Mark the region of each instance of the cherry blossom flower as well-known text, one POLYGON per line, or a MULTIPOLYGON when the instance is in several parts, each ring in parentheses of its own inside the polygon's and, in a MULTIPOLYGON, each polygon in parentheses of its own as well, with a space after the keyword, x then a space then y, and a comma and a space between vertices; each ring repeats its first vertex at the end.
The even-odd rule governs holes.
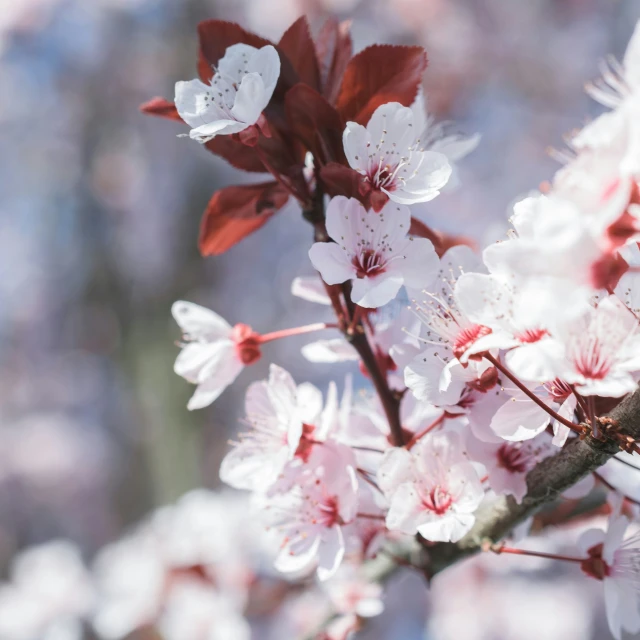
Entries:
POLYGON ((334 443, 328 442, 313 449, 304 471, 292 470, 292 483, 289 491, 270 497, 265 503, 265 512, 270 524, 279 535, 282 542, 281 549, 275 563, 276 569, 284 573, 298 573, 316 568, 318 577, 322 581, 329 579, 338 570, 345 553, 345 539, 343 527, 355 519, 358 505, 358 484, 355 473, 355 461, 350 448, 334 443))
POLYGON ((361 174, 374 192, 381 192, 397 203, 410 204, 432 200, 446 184, 451 174, 451 168, 445 155, 436 151, 424 150, 420 137, 421 131, 414 123, 413 109, 394 102, 379 106, 371 117, 366 127, 354 122, 348 122, 343 137, 344 150, 350 166, 361 174))
POLYGON ((266 491, 275 483, 287 463, 297 457, 306 461, 317 438, 324 438, 325 429, 323 420, 331 416, 332 406, 323 416, 322 405, 322 395, 318 389, 308 383, 297 386, 289 373, 276 365, 272 364, 268 381, 256 382, 249 387, 245 399, 246 420, 251 429, 240 435, 240 440, 225 457, 220 468, 220 479, 236 488, 257 491, 266 491))
MULTIPOLYGON (((505 388, 505 394, 508 398, 496 412, 490 422, 491 430, 502 439, 512 442, 527 440, 534 438, 543 432, 551 421, 553 426, 554 436, 552 441, 555 446, 563 446, 570 433, 570 429, 556 420, 550 417, 549 413, 518 388, 505 388)), ((577 399, 569 384, 559 379, 555 379, 542 385, 530 389, 541 401, 554 410, 565 419, 572 421, 577 403, 577 399)))
POLYGON ((313 277, 297 277, 292 281, 291 290, 292 295, 296 296, 305 300, 319 304, 330 306, 331 301, 321 280, 316 276, 313 277))
POLYGON ((332 285, 352 280, 351 300, 362 307, 379 307, 394 299, 402 285, 412 288, 427 286, 433 278, 437 269, 438 260, 431 241, 421 238, 412 239, 407 236, 410 225, 410 213, 407 207, 389 202, 377 213, 365 209, 357 200, 338 196, 331 200, 326 212, 326 225, 328 234, 336 243, 314 243, 309 252, 311 261, 326 283, 332 285))
POLYGON ((201 633, 217 640, 225 639, 222 630, 235 631, 239 640, 248 636, 248 627, 241 614, 248 597, 247 587, 253 575, 250 562, 257 562, 261 554, 268 556, 258 523, 246 517, 248 506, 241 495, 197 490, 184 495, 176 504, 163 507, 128 535, 102 549, 95 562, 94 571, 100 594, 93 624, 100 637, 108 640, 125 638, 137 630, 150 626, 160 629, 167 640, 178 640, 184 637, 184 628, 198 620, 201 633))
POLYGON ((480 479, 473 465, 465 456, 461 436, 453 433, 429 433, 409 451, 403 448, 397 448, 387 452, 378 472, 378 483, 389 500, 390 506, 386 521, 390 530, 397 530, 410 535, 418 533, 427 540, 458 542, 471 528, 475 520, 474 513, 484 496, 480 479))
POLYGON ((637 385, 634 375, 640 368, 640 336, 638 320, 634 315, 619 299, 612 295, 601 300, 595 308, 591 308, 579 318, 563 324, 556 331, 557 343, 562 352, 563 356, 558 362, 557 376, 569 384, 573 384, 578 392, 583 395, 598 395, 612 397, 620 397, 635 390, 637 385))
MULTIPOLYGON (((548 195, 531 196, 514 206, 515 216, 511 219, 518 236, 487 247, 482 255, 493 274, 505 270, 523 277, 548 277, 565 279, 578 285, 598 290, 602 288, 614 287, 626 269, 626 265, 611 245, 606 233, 611 217, 587 216, 576 202, 552 193, 548 195)), ((625 211, 615 207, 616 213, 622 215, 625 211)))
POLYGON ((466 441, 467 449, 470 458, 475 462, 481 463, 485 467, 489 485, 496 494, 508 494, 513 495, 517 502, 521 502, 527 492, 526 475, 540 461, 554 452, 548 435, 543 433, 534 439, 523 442, 507 442, 489 443, 480 441, 469 433, 466 441))
POLYGON ((629 522, 627 517, 614 514, 611 518, 606 532, 596 529, 587 530, 581 538, 580 545, 589 556, 581 564, 584 573, 603 582, 607 618, 610 630, 616 640, 621 640, 623 630, 633 635, 640 631, 640 604, 638 600, 637 585, 640 579, 640 565, 638 561, 640 553, 640 535, 636 533, 625 540, 624 538, 629 522))
POLYGON ((491 330, 473 342, 460 358, 464 364, 470 356, 494 349, 508 350, 505 359, 508 366, 520 377, 527 380, 547 380, 553 376, 554 363, 558 356, 556 345, 551 335, 553 325, 560 313, 577 315, 588 306, 587 291, 568 281, 555 278, 521 278, 503 272, 498 274, 466 273, 461 275, 455 286, 455 299, 467 319, 479 326, 487 327, 491 330), (558 300, 563 300, 562 311, 558 309, 558 300))
POLYGON ((383 589, 380 584, 366 579, 361 570, 353 565, 343 564, 335 575, 325 583, 324 587, 337 611, 342 615, 353 614, 366 618, 378 616, 385 609, 382 600, 383 589))
POLYGON ((172 315, 182 330, 184 343, 182 350, 175 362, 174 371, 188 381, 198 385, 187 406, 189 410, 203 408, 215 401, 224 390, 228 386, 235 380, 244 367, 257 361, 261 356, 257 334, 248 325, 238 324, 233 327, 217 314, 210 310, 190 302, 178 301, 172 307, 172 315))
POLYGON ((254 125, 264 127, 267 123, 261 123, 261 114, 268 104, 275 88, 280 74, 280 60, 277 52, 273 46, 268 45, 258 49, 242 43, 229 46, 220 60, 210 83, 206 84, 199 80, 183 81, 176 83, 175 92, 175 104, 181 118, 192 128, 189 136, 203 144, 218 135, 227 135, 241 132, 254 125))
POLYGON ((426 297, 422 302, 414 302, 415 311, 423 326, 421 334, 416 336, 417 341, 427 346, 417 354, 405 368, 404 379, 406 385, 418 399, 441 406, 456 405, 468 384, 483 391, 491 388, 497 383, 497 374, 488 362, 472 362, 463 366, 459 360, 477 340, 491 333, 491 329, 468 319, 460 310, 455 291, 455 284, 461 274, 483 268, 479 260, 468 247, 456 246, 446 252, 442 258, 438 278, 439 295, 423 292, 426 297))
POLYGON ((11 582, 0 586, 0 637, 7 640, 53 640, 60 638, 71 640, 80 640, 83 636, 83 621, 87 619, 95 603, 95 594, 91 578, 82 560, 79 550, 70 542, 59 540, 28 549, 17 556, 11 565, 11 582))

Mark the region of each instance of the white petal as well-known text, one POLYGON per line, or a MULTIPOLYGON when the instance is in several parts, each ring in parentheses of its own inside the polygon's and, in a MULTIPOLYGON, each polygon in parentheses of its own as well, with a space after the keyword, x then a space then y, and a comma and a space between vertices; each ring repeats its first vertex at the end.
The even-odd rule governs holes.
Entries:
POLYGON ((231 112, 235 119, 247 125, 252 125, 256 123, 267 103, 269 99, 265 100, 265 89, 261 77, 256 73, 248 73, 243 78, 237 93, 233 108, 231 112))
POLYGON ((172 306, 171 311, 174 318, 184 333, 192 339, 196 340, 201 339, 209 341, 219 338, 228 338, 233 328, 220 316, 214 312, 206 308, 196 304, 184 301, 176 301, 172 306))
POLYGON ((344 557, 345 551, 345 544, 341 528, 336 525, 323 534, 321 543, 318 550, 318 561, 317 574, 320 581, 325 581, 332 577, 338 569, 344 557))
POLYGON ((354 277, 355 275, 355 269, 349 260, 347 255, 341 247, 334 243, 316 243, 309 249, 309 257, 313 265, 320 273, 324 281, 329 285, 340 284, 354 277))
POLYGON ((353 280, 353 284, 351 294, 351 299, 360 306, 368 308, 378 308, 390 302, 395 298, 403 283, 402 277, 384 273, 373 278, 368 277, 353 280))
POLYGON ((359 356, 350 343, 341 338, 326 340, 320 340, 303 346, 301 350, 304 357, 311 362, 322 363, 333 363, 359 360, 359 356))

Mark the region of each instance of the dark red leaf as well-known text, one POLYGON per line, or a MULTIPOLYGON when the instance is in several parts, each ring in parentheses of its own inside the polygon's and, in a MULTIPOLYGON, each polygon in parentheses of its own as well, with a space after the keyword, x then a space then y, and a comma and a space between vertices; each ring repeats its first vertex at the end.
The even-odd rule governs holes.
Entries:
POLYGON ((304 83, 299 83, 287 92, 285 103, 288 124, 305 146, 322 165, 332 161, 346 162, 342 141, 342 134, 344 125, 338 113, 322 95, 304 83))
POLYGON ((288 58, 300 81, 318 90, 320 89, 320 75, 316 51, 310 32, 308 22, 304 15, 289 27, 282 37, 278 45, 279 50, 288 58))
POLYGON ((260 158, 253 149, 247 146, 230 136, 217 136, 205 144, 206 148, 213 153, 220 156, 236 168, 246 171, 264 173, 266 169, 260 158))
POLYGON ((442 232, 436 231, 417 218, 412 217, 409 233, 412 235, 429 239, 433 244, 437 254, 440 258, 446 251, 454 246, 461 245, 466 245, 473 249, 477 249, 476 243, 471 239, 465 236, 453 235, 442 232))
POLYGON ((332 197, 339 195, 351 198, 355 198, 362 202, 365 207, 369 208, 369 204, 368 190, 363 189, 364 184, 361 175, 356 171, 351 168, 335 162, 329 163, 320 170, 320 176, 327 194, 332 197))
POLYGON ((345 21, 340 23, 333 18, 329 18, 324 24, 318 36, 316 44, 317 56, 319 61, 322 89, 323 94, 332 105, 336 101, 347 65, 353 54, 353 47, 350 32, 351 21, 345 21))
POLYGON ((223 253, 247 236, 263 226, 277 210, 283 207, 288 198, 288 193, 276 182, 260 183, 262 184, 233 186, 222 189, 214 194, 207 207, 201 223, 199 242, 199 248, 202 256, 217 255, 223 253))
POLYGON ((198 71, 203 82, 208 82, 214 74, 213 68, 217 66, 219 61, 224 55, 227 48, 234 44, 243 43, 256 48, 261 48, 272 43, 268 40, 246 30, 236 23, 219 20, 206 20, 199 23, 198 28, 200 47, 199 54, 198 71))
POLYGON ((161 97, 155 97, 150 100, 142 104, 139 108, 142 113, 177 121, 183 122, 181 117, 180 117, 174 104, 161 97))
POLYGON ((336 106, 344 120, 357 122, 365 125, 377 107, 388 102, 398 102, 408 107, 414 101, 427 64, 426 52, 420 47, 384 45, 374 45, 363 50, 350 61, 346 68, 336 106))

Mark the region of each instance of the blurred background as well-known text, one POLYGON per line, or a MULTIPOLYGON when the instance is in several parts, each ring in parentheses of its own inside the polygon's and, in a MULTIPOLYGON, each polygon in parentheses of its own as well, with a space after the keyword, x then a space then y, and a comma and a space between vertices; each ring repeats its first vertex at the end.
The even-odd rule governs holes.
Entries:
MULTIPOLYGON (((0 0, 0 381, 0 568, 23 547, 63 536, 77 542, 89 557, 145 514, 196 486, 216 487, 218 464, 236 427, 246 385, 264 376, 270 360, 287 367, 298 381, 310 380, 324 389, 330 376, 347 372, 330 366, 309 366, 298 353, 304 338, 276 342, 265 348, 263 361, 248 370, 211 408, 190 414, 185 407, 193 388, 172 372, 179 332, 169 313, 173 300, 184 299, 210 306, 232 323, 244 322, 263 332, 321 320, 320 308, 289 295, 292 277, 313 273, 307 257, 311 234, 292 203, 259 232, 223 256, 202 260, 196 246, 199 219, 216 188, 252 178, 232 169, 192 141, 179 137, 181 125, 140 115, 137 105, 157 94, 172 99, 174 82, 195 77, 197 21, 214 17, 240 22, 248 29, 275 39, 303 12, 317 29, 329 14, 352 19, 356 50, 376 42, 422 44, 430 56, 425 86, 430 111, 440 120, 454 120, 459 131, 483 135, 479 148, 461 163, 461 188, 424 206, 424 216, 434 227, 473 235, 480 244, 503 236, 510 202, 551 176, 557 165, 547 154, 548 146, 562 147, 562 135, 599 111, 583 93, 583 84, 598 75, 598 61, 610 52, 621 56, 640 12, 638 0, 179 0, 0 0)), ((399 621, 389 613, 372 638, 411 638, 422 627, 425 593, 413 585, 393 596, 416 610, 399 621)), ((582 638, 592 633, 590 625, 557 637, 582 638)), ((593 638, 607 638, 599 620, 593 630, 593 638)))

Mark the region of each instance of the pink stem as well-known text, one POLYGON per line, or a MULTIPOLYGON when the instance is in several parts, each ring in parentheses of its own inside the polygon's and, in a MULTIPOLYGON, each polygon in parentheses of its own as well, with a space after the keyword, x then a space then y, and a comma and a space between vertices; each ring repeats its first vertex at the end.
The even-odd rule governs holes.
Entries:
POLYGON ((505 553, 516 555, 520 555, 566 561, 571 562, 580 563, 584 561, 584 558, 579 558, 541 552, 523 550, 504 546, 491 547, 491 551, 499 555, 505 553))
POLYGON ((338 328, 338 325, 334 323, 317 323, 313 324, 287 329, 272 332, 260 335, 259 340, 260 344, 287 337, 305 334, 325 329, 338 328))
POLYGON ((488 360, 500 371, 508 378, 526 395, 544 410, 552 417, 565 426, 578 433, 582 433, 580 426, 571 422, 563 417, 546 404, 531 391, 515 376, 495 358, 491 354, 487 353, 483 356, 488 360))
POLYGON ((420 432, 414 435, 411 440, 404 446, 409 450, 422 438, 445 421, 446 414, 444 413, 433 422, 420 432))

